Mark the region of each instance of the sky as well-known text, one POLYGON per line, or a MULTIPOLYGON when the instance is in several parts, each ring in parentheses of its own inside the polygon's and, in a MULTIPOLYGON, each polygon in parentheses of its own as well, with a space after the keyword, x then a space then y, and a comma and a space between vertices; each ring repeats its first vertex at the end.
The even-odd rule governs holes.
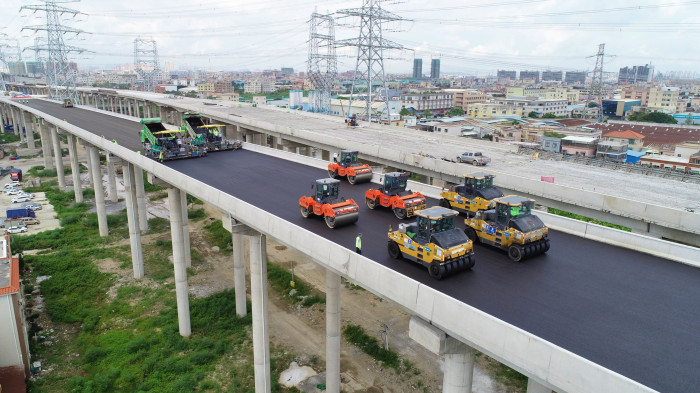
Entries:
MULTIPOLYGON (((406 20, 383 24, 383 37, 406 48, 385 52, 386 73, 411 73, 414 57, 423 59, 423 73, 429 74, 430 58, 441 58, 441 72, 474 75, 495 74, 496 70, 534 70, 593 71, 599 44, 605 43, 604 70, 615 72, 622 66, 653 64, 657 72, 679 71, 694 72, 700 77, 700 54, 697 49, 700 36, 700 1, 642 0, 603 1, 599 0, 445 0, 429 2, 424 0, 381 1, 381 8, 406 20)), ((162 68, 166 61, 176 69, 195 68, 217 71, 254 71, 292 67, 297 71, 305 71, 308 54, 309 22, 312 11, 336 16, 335 36, 337 40, 356 38, 359 33, 357 18, 338 14, 339 10, 361 7, 363 0, 330 1, 230 0, 123 0, 119 1, 93 0, 58 4, 82 12, 76 16, 64 14, 61 20, 64 25, 83 30, 84 34, 65 34, 65 44, 87 49, 92 53, 72 54, 68 57, 80 65, 106 69, 134 62, 134 39, 138 37, 156 39, 162 68)), ((0 33, 7 37, 0 41, 15 46, 18 40, 21 47, 33 46, 35 33, 22 27, 46 24, 45 13, 19 9, 23 6, 44 3, 28 0, 3 0, 3 11, 0 15, 0 33)), ((356 47, 337 48, 339 72, 355 69, 356 47)), ((34 51, 23 51, 24 60, 34 60, 34 51)), ((13 54, 17 50, 4 47, 5 54, 13 54)))

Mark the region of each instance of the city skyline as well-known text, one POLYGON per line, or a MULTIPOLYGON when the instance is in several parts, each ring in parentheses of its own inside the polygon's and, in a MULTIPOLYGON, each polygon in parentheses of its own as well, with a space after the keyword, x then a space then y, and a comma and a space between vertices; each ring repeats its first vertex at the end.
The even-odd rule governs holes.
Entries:
MULTIPOLYGON (((385 37, 414 50, 391 51, 385 55, 387 73, 412 74, 413 58, 423 58, 426 65, 433 59, 440 59, 441 74, 495 74, 497 70, 533 70, 592 71, 595 61, 594 56, 598 43, 606 43, 606 52, 614 56, 606 59, 605 70, 616 73, 620 67, 652 64, 657 72, 680 71, 696 72, 699 59, 688 53, 686 40, 698 32, 700 25, 691 19, 700 9, 700 0, 655 4, 650 1, 640 1, 628 6, 614 7, 600 1, 571 1, 564 4, 551 0, 526 0, 515 2, 482 2, 466 5, 458 1, 449 0, 431 8, 414 0, 408 0, 399 4, 385 3, 385 9, 408 20, 384 26, 385 37)), ((272 0, 253 3, 209 1, 194 5, 181 1, 172 2, 154 1, 145 6, 132 0, 124 0, 118 4, 75 2, 62 5, 88 14, 65 19, 65 24, 88 32, 65 42, 95 52, 69 56, 83 68, 104 68, 133 63, 133 40, 138 37, 151 37, 157 41, 161 64, 170 63, 176 69, 196 68, 217 71, 253 71, 289 67, 305 72, 306 66, 309 15, 315 10, 323 13, 362 6, 362 2, 304 1, 293 4, 272 0)), ((35 36, 27 30, 20 32, 22 26, 42 24, 41 13, 19 12, 26 1, 8 0, 0 20, 1 31, 24 47, 33 45, 35 36)), ((353 48, 338 48, 338 71, 354 69, 356 53, 353 48)), ((338 18, 337 40, 357 36, 352 18, 338 18)), ((34 60, 34 52, 24 51, 24 60, 34 60)))

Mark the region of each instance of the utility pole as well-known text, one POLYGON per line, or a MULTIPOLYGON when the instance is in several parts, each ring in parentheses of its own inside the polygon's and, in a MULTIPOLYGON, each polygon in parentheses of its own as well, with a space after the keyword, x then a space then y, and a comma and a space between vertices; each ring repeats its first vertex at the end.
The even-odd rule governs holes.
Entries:
POLYGON ((47 31, 47 47, 29 47, 24 50, 48 51, 47 73, 48 98, 60 101, 64 99, 69 99, 76 104, 80 104, 80 97, 77 93, 75 81, 78 67, 68 61, 68 54, 72 52, 83 53, 87 50, 64 44, 64 35, 69 34, 79 35, 84 31, 66 26, 61 21, 61 16, 68 14, 74 17, 83 12, 57 5, 62 1, 54 0, 44 0, 42 4, 23 6, 19 10, 42 11, 46 13, 46 25, 26 26, 21 30, 47 31))
POLYGON ((337 72, 337 60, 335 48, 335 42, 334 19, 329 15, 323 15, 314 11, 311 16, 310 23, 310 30, 309 49, 307 65, 307 70, 308 76, 315 90, 309 98, 311 112, 330 113, 330 94, 337 72))
POLYGON ((366 86, 363 93, 358 95, 358 100, 366 102, 361 116, 366 116, 366 121, 371 122, 373 112, 371 104, 375 101, 384 102, 386 106, 387 119, 391 122, 391 113, 389 103, 389 91, 387 87, 384 65, 384 50, 397 49, 404 49, 401 45, 383 38, 382 31, 382 25, 388 22, 400 21, 404 19, 381 8, 381 3, 385 0, 363 0, 363 6, 358 9, 348 9, 337 11, 342 15, 360 17, 360 32, 358 38, 338 41, 338 46, 354 46, 358 48, 355 70, 350 99, 349 112, 352 112, 352 102, 356 89, 360 85, 366 86), (382 87, 374 91, 374 84, 382 87))
POLYGON ((144 80, 144 91, 152 92, 154 90, 155 82, 160 72, 159 59, 158 55, 157 44, 154 39, 150 39, 136 38, 134 41, 134 63, 137 74, 144 80))

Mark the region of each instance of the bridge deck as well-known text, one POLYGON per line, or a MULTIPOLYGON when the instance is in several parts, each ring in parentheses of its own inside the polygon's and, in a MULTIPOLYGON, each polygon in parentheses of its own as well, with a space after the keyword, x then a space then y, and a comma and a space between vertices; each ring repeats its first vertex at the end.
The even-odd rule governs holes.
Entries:
MULTIPOLYGON (((309 191, 312 180, 327 176, 325 171, 247 151, 213 153, 206 158, 168 162, 169 166, 256 206, 264 208, 283 219, 322 235, 347 248, 353 248, 356 233, 363 232, 363 255, 570 351, 659 391, 670 392, 693 392, 700 384, 700 306, 700 270, 655 257, 557 232, 551 234, 552 246, 548 254, 520 263, 512 263, 503 252, 483 246, 476 245, 477 263, 473 270, 438 282, 430 278, 425 270, 416 264, 389 258, 386 249, 386 232, 390 224, 396 227, 397 221, 389 210, 369 211, 364 204, 364 192, 370 184, 351 186, 344 181, 341 185, 341 195, 355 199, 362 210, 357 225, 330 230, 317 218, 304 219, 299 215, 298 198, 309 191)), ((116 139, 120 145, 135 149, 141 148, 137 135, 141 127, 138 123, 76 108, 64 109, 57 104, 33 100, 28 105, 110 139, 116 139)))

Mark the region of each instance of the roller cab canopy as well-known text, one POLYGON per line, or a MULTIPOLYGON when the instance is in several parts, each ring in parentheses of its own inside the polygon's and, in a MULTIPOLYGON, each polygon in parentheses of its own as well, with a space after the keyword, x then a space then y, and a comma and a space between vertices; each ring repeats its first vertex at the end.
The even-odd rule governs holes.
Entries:
POLYGON ((160 118, 143 118, 145 119, 141 119, 140 122, 142 124, 149 124, 158 123, 162 123, 162 119, 160 118))

